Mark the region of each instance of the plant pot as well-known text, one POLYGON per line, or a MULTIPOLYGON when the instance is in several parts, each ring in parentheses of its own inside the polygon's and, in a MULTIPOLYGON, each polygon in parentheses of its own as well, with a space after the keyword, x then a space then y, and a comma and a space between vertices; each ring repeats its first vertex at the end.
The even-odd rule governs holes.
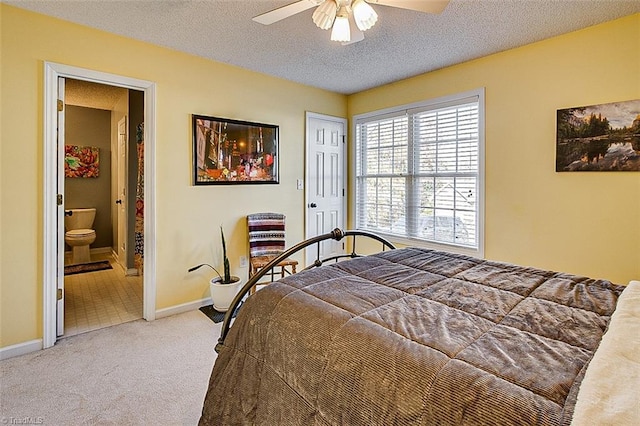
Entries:
POLYGON ((210 281, 210 292, 214 309, 219 312, 226 312, 234 298, 240 289, 242 283, 239 277, 235 276, 231 276, 232 283, 221 283, 222 279, 219 277, 212 278, 210 281))

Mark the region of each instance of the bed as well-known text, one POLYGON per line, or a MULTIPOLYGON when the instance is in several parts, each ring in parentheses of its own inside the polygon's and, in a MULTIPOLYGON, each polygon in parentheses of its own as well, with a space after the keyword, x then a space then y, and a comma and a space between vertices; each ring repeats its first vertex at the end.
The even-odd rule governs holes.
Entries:
MULTIPOLYGON (((602 340, 625 287, 605 281, 420 248, 402 248, 362 257, 352 253, 353 259, 327 264, 281 279, 243 300, 252 283, 247 283, 234 302, 225 320, 199 424, 208 425, 570 425, 575 414, 584 424, 608 406, 607 396, 587 396, 575 408, 583 378, 602 340), (231 327, 231 311, 244 300, 231 327)), ((637 394, 614 409, 613 416, 638 415, 637 394)), ((355 231, 335 231, 300 244, 283 254, 290 257, 293 250, 328 238, 341 239, 355 231)), ((637 331, 638 298, 631 305, 631 329, 637 331)), ((637 361, 622 376, 637 382, 637 361)), ((595 376, 592 390, 598 393, 599 379, 595 376)), ((637 334, 626 345, 637 343, 637 334)))

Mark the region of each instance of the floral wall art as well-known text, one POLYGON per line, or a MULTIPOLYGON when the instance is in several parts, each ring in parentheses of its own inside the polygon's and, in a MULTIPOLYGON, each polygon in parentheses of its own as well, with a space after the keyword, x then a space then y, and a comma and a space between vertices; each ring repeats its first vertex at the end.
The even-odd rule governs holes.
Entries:
POLYGON ((576 107, 557 110, 556 168, 556 172, 567 171, 640 171, 640 100, 627 101, 588 106, 576 107))
POLYGON ((64 163, 65 171, 65 177, 72 178, 97 178, 99 175, 99 148, 87 146, 65 145, 65 159, 64 163))

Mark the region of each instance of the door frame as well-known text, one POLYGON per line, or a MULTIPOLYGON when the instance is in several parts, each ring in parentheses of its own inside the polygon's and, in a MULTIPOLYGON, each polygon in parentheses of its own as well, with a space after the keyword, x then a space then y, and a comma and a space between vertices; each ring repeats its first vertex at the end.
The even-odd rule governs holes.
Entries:
POLYGON ((53 346, 57 339, 57 292, 58 256, 63 254, 58 253, 59 238, 64 238, 64 233, 57 230, 59 209, 57 204, 58 154, 56 147, 57 135, 57 119, 58 77, 70 78, 143 91, 144 95, 145 144, 144 157, 145 202, 144 207, 144 231, 143 318, 149 321, 155 320, 156 294, 156 250, 155 231, 156 223, 155 172, 156 84, 153 82, 50 62, 44 62, 43 147, 43 320, 43 349, 53 346))
MULTIPOLYGON (((65 251, 65 243, 64 238, 57 238, 57 250, 58 255, 56 261, 56 276, 57 290, 62 292, 63 296, 65 291, 64 266, 64 255, 59 255, 65 251)), ((56 336, 58 337, 64 333, 64 314, 65 302, 64 297, 56 300, 56 336)), ((56 132, 57 139, 56 143, 57 165, 59 171, 64 168, 65 141, 66 133, 56 132)), ((64 232, 65 216, 64 203, 57 206, 57 224, 56 233, 64 232)), ((66 79, 62 78, 57 78, 57 91, 58 99, 64 105, 66 98, 66 79)), ((66 128, 66 114, 63 107, 62 112, 59 107, 56 115, 58 128, 66 128)), ((56 182, 57 188, 64 188, 65 182, 65 174, 58 172, 56 182)))
MULTIPOLYGON (((309 133, 311 127, 309 122, 313 119, 319 119, 329 121, 340 122, 343 126, 343 133, 344 143, 342 144, 343 166, 343 185, 345 193, 342 202, 343 222, 343 226, 346 226, 348 222, 347 214, 348 184, 349 180, 348 173, 348 151, 347 146, 348 122, 346 118, 339 117, 317 113, 306 111, 305 114, 305 175, 304 214, 305 231, 304 229, 305 240, 313 236, 310 235, 310 225, 307 220, 308 216, 309 202, 310 180, 309 171, 311 170, 310 165, 310 146, 312 139, 309 133)), ((305 252, 305 265, 308 259, 306 259, 308 248, 305 252)))

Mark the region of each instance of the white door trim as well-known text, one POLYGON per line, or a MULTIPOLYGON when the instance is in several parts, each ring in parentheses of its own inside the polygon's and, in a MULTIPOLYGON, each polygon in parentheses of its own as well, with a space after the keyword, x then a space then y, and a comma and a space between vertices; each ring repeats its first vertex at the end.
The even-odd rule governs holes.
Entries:
POLYGON ((144 95, 145 144, 144 157, 144 195, 145 199, 144 210, 144 229, 143 318, 150 321, 155 319, 156 296, 156 251, 155 230, 156 224, 155 191, 155 124, 156 120, 155 101, 156 86, 154 82, 142 80, 45 61, 44 65, 43 158, 43 235, 43 348, 52 347, 56 341, 57 246, 58 242, 57 223, 57 190, 56 185, 58 155, 56 151, 57 125, 57 99, 58 77, 71 78, 143 91, 144 95))
MULTIPOLYGON (((344 138, 346 138, 348 131, 347 119, 344 118, 306 111, 305 114, 305 196, 304 209, 305 231, 305 240, 315 235, 310 235, 310 225, 307 220, 308 212, 310 184, 309 179, 309 157, 311 140, 309 136, 310 123, 311 119, 318 119, 343 123, 344 138)), ((346 192, 342 202, 343 222, 343 226, 347 227, 347 208, 348 204, 347 200, 348 196, 347 186, 348 178, 348 168, 347 145, 346 140, 343 146, 343 181, 344 189, 346 192)))
MULTIPOLYGON (((65 244, 64 237, 58 235, 65 231, 65 226, 64 203, 61 205, 57 206, 57 225, 56 232, 58 233, 57 244, 56 280, 57 290, 62 293, 62 297, 57 299, 56 308, 56 336, 61 336, 64 332, 65 285, 64 276, 64 254, 65 244)), ((56 145, 57 153, 57 170, 64 170, 65 136, 65 132, 56 131, 57 141, 56 145)), ((57 78, 57 93, 58 99, 64 103, 65 99, 65 88, 66 80, 63 78, 57 78)), ((65 116, 66 112, 63 110, 57 112, 57 128, 65 129, 66 123, 65 116)), ((65 178, 64 173, 57 172, 57 190, 61 192, 60 188, 64 188, 65 182, 65 178)))

